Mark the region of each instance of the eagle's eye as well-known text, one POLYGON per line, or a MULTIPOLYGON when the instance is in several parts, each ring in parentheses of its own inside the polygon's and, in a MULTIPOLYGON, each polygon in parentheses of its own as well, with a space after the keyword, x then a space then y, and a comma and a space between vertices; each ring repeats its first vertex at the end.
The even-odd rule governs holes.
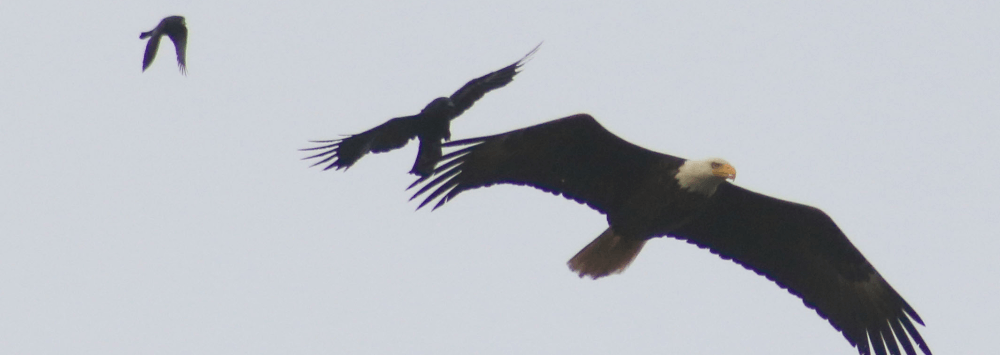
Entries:
POLYGON ((721 163, 713 162, 711 164, 711 168, 714 169, 716 169, 722 166, 722 164, 721 163))

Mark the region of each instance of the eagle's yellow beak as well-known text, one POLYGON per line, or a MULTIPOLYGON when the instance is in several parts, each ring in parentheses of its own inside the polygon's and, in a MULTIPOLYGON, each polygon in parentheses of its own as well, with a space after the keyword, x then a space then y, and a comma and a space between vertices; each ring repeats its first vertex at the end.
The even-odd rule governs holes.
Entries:
POLYGON ((713 175, 734 181, 736 176, 736 171, 734 167, 729 164, 724 164, 713 169, 713 175))

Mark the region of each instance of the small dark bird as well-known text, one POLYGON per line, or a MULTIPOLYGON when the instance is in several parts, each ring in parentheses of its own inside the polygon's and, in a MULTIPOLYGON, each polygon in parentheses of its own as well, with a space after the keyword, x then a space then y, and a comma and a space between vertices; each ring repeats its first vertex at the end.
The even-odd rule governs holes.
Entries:
POLYGON ((443 146, 465 147, 445 155, 433 178, 419 178, 411 187, 430 180, 413 197, 429 192, 421 207, 440 197, 435 209, 464 191, 501 184, 529 186, 585 204, 607 216, 609 227, 567 263, 578 275, 597 278, 624 271, 649 239, 666 236, 689 242, 762 275, 801 299, 840 332, 863 355, 901 354, 916 355, 915 344, 925 355, 932 353, 911 320, 924 324, 913 308, 889 285, 825 212, 816 208, 763 195, 725 181, 736 177, 736 170, 723 159, 688 160, 652 151, 628 142, 606 130, 592 116, 581 114, 497 135, 450 142, 443 146))
POLYGON ((442 140, 450 140, 450 121, 461 115, 488 92, 503 87, 511 82, 519 69, 541 44, 540 44, 515 63, 470 81, 449 97, 440 97, 435 99, 416 115, 394 118, 381 125, 362 133, 335 140, 313 141, 325 145, 301 150, 321 150, 322 152, 304 159, 326 157, 312 166, 323 164, 333 160, 324 170, 334 168, 338 170, 349 168, 368 152, 381 153, 404 147, 412 138, 418 138, 420 142, 418 155, 410 173, 424 177, 430 175, 441 156, 441 148, 442 140))
POLYGON ((155 58, 159 45, 161 37, 165 34, 170 38, 174 45, 177 57, 178 65, 181 73, 186 75, 186 65, 185 56, 187 36, 187 30, 184 17, 180 16, 171 16, 163 19, 153 30, 141 33, 139 38, 144 39, 149 38, 145 51, 142 68, 144 72, 151 64, 155 58))

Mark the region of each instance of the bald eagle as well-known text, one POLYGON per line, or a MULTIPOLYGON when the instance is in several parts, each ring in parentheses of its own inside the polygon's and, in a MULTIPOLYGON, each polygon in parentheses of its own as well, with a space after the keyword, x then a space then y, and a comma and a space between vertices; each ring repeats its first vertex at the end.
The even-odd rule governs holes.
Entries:
POLYGON ((323 145, 317 147, 301 149, 305 151, 322 150, 319 154, 308 157, 304 159, 326 157, 312 165, 316 166, 334 160, 324 170, 333 168, 346 170, 368 152, 379 153, 386 152, 403 147, 413 138, 418 138, 420 142, 418 154, 410 173, 420 176, 429 176, 441 157, 441 140, 450 140, 450 121, 461 115, 488 92, 503 87, 511 82, 521 66, 539 48, 539 44, 521 59, 505 67, 470 81, 463 86, 449 97, 440 97, 432 101, 417 115, 394 118, 370 130, 341 139, 318 141, 312 141, 323 145))
POLYGON ((141 33, 139 38, 144 39, 149 38, 145 51, 142 67, 143 72, 151 65, 156 56, 161 37, 165 34, 170 38, 174 45, 179 68, 182 74, 186 74, 186 62, 185 57, 187 34, 186 22, 183 16, 170 16, 163 19, 153 30, 141 33))
POLYGON ((582 203, 606 215, 609 227, 568 262, 570 268, 581 276, 597 278, 624 271, 650 238, 667 236, 687 241, 743 266, 771 280, 803 300, 804 304, 829 321, 862 354, 900 353, 899 344, 908 355, 916 354, 910 339, 927 355, 932 353, 910 320, 924 324, 916 312, 880 275, 824 211, 753 192, 725 181, 736 177, 735 168, 723 159, 689 160, 651 151, 630 143, 607 131, 592 116, 580 114, 493 136, 453 141, 444 146, 463 147, 444 156, 433 176, 420 178, 410 188, 425 183, 412 198, 431 192, 421 203, 419 209, 439 197, 435 209, 464 191, 499 184, 526 185, 582 203))

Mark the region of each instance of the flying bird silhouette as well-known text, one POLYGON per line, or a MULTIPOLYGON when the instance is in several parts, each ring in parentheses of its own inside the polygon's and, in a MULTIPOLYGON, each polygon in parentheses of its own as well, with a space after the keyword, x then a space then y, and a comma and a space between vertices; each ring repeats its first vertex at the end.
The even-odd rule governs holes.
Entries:
POLYGON ((803 300, 804 304, 829 321, 862 354, 901 354, 897 341, 908 355, 916 355, 912 341, 927 355, 932 353, 910 320, 924 324, 913 308, 887 283, 827 214, 816 208, 755 193, 725 181, 736 177, 736 170, 723 159, 689 160, 651 151, 628 142, 606 130, 592 116, 581 114, 493 136, 449 142, 443 146, 465 146, 442 157, 442 165, 434 170, 435 175, 418 179, 411 187, 427 182, 413 197, 432 191, 420 208, 440 197, 435 209, 464 191, 499 184, 526 185, 585 204, 607 216, 609 227, 568 262, 571 270, 594 279, 625 270, 649 239, 666 236, 689 242, 764 276, 803 300))
POLYGON ((151 64, 155 58, 159 46, 160 40, 163 35, 167 35, 173 43, 175 48, 179 68, 182 74, 186 75, 186 63, 185 56, 187 36, 187 30, 184 17, 180 16, 170 16, 163 19, 153 30, 141 33, 139 38, 144 39, 149 38, 144 54, 142 70, 145 71, 151 64))
POLYGON ((414 137, 420 140, 418 154, 410 173, 427 177, 433 170, 441 156, 441 148, 442 140, 450 140, 450 121, 459 116, 490 91, 503 87, 511 82, 521 66, 539 47, 541 43, 520 59, 510 65, 470 81, 450 96, 436 98, 416 115, 394 118, 370 130, 341 139, 318 141, 312 141, 323 145, 317 147, 302 149, 303 151, 322 150, 318 153, 303 159, 324 158, 311 166, 320 165, 332 161, 324 170, 335 168, 339 170, 349 168, 367 153, 383 153, 403 147, 414 137))

